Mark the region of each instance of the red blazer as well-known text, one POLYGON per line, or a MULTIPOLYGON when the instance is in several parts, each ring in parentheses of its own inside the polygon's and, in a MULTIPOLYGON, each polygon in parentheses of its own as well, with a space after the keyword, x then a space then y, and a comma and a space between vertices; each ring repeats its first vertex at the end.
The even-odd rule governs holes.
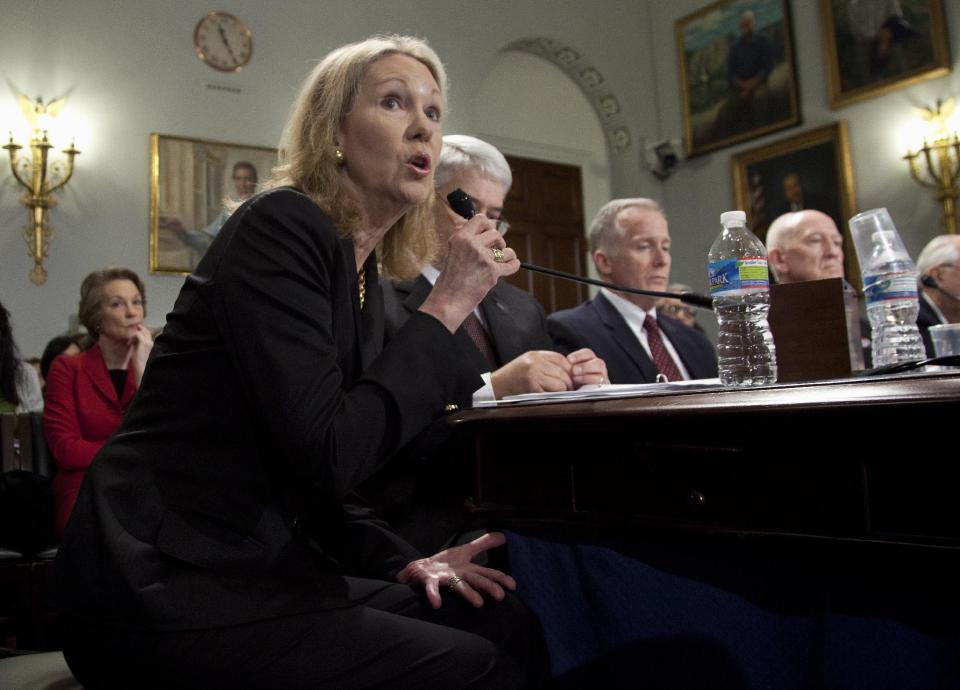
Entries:
POLYGON ((53 362, 46 381, 45 394, 44 427, 47 442, 58 468, 52 483, 55 506, 55 526, 57 534, 61 535, 72 510, 85 473, 95 455, 118 427, 136 392, 135 372, 132 366, 128 369, 127 377, 122 399, 118 398, 99 346, 95 345, 77 356, 59 356, 53 362))

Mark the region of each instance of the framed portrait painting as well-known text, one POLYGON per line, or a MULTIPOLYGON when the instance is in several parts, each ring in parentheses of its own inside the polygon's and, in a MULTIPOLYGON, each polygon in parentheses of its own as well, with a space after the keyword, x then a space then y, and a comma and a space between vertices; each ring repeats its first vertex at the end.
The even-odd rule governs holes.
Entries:
POLYGON ((845 273, 850 284, 858 284, 859 269, 846 221, 857 212, 846 121, 839 122, 807 131, 770 144, 732 156, 732 170, 736 208, 746 211, 748 226, 765 243, 768 226, 779 216, 788 212, 809 209, 819 210, 832 218, 844 238, 845 273))
POLYGON ((886 93, 920 81, 946 75, 951 69, 943 0, 820 0, 825 58, 830 102, 834 108, 886 93))
POLYGON ((721 0, 676 21, 675 30, 679 61, 685 139, 688 155, 695 156, 800 123, 800 115, 790 13, 789 0, 721 0))
POLYGON ((271 148, 227 143, 157 134, 151 134, 150 246, 149 271, 156 274, 188 274, 194 269, 228 217, 230 202, 241 202, 255 193, 261 180, 268 176, 277 159, 277 151, 271 148))

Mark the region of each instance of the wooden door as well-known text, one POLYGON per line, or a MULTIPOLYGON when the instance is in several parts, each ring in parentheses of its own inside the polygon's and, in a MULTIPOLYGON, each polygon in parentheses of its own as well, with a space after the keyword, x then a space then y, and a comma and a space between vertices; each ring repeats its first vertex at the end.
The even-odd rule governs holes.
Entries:
MULTIPOLYGON (((513 175, 513 184, 505 202, 504 215, 512 226, 505 240, 517 253, 521 261, 585 276, 587 255, 583 221, 581 171, 578 167, 511 156, 507 156, 513 175)), ((548 313, 578 305, 587 298, 587 289, 584 285, 521 269, 508 279, 510 283, 533 294, 548 313)))

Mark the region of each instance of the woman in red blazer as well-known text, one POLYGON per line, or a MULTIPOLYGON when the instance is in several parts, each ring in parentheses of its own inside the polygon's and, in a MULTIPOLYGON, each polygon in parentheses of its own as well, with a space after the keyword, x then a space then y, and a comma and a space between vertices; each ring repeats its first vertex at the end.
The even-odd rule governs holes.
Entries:
POLYGON ((48 444, 58 467, 53 483, 55 507, 55 527, 58 535, 62 535, 86 471, 97 452, 118 427, 137 390, 153 343, 150 333, 143 324, 145 313, 144 285, 137 274, 126 268, 108 268, 95 271, 84 279, 80 292, 79 318, 95 341, 92 347, 78 355, 57 357, 51 366, 46 384, 44 426, 48 444))

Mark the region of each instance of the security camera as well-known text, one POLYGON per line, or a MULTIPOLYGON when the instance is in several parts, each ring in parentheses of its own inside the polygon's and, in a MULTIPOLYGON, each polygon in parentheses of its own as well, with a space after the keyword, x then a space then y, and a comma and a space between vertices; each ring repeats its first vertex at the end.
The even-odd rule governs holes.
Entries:
POLYGON ((672 170, 683 158, 682 141, 675 139, 668 139, 649 143, 646 147, 646 161, 648 169, 659 179, 663 180, 670 176, 672 170))

